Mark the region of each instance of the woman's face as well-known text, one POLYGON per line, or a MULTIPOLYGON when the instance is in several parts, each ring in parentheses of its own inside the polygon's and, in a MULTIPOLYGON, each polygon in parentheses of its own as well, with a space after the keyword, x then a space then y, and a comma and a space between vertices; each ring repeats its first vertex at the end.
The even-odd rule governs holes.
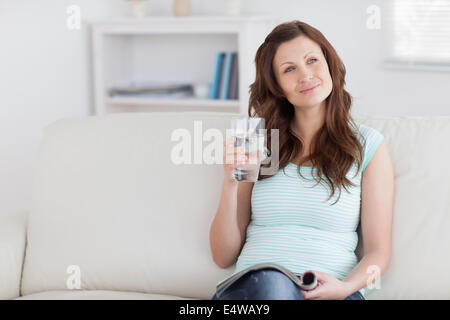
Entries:
POLYGON ((309 108, 321 105, 332 91, 332 81, 326 60, 319 45, 305 36, 301 35, 289 41, 282 43, 277 50, 272 63, 274 72, 276 76, 278 83, 282 89, 288 101, 295 106, 309 108), (311 88, 315 88, 312 90, 306 90, 311 88))

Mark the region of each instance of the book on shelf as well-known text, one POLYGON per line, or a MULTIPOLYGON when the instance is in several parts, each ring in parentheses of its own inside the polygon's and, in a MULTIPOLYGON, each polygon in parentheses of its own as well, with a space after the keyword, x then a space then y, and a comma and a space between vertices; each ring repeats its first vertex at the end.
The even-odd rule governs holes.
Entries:
POLYGON ((156 99, 161 100, 182 99, 191 99, 193 98, 192 94, 184 92, 175 92, 171 93, 151 93, 131 94, 124 94, 116 95, 111 98, 115 99, 117 98, 128 99, 132 98, 145 99, 156 99))
POLYGON ((221 76, 219 99, 223 100, 228 98, 227 96, 229 87, 229 83, 230 79, 232 62, 232 53, 230 52, 226 52, 224 57, 223 68, 221 76))
POLYGON ((237 52, 221 52, 217 54, 216 65, 213 82, 210 94, 210 99, 218 99, 222 100, 229 99, 238 99, 238 65, 237 52))
MULTIPOLYGON (((239 95, 238 89, 239 85, 239 73, 238 52, 219 52, 216 57, 216 64, 213 81, 209 94, 209 99, 228 100, 239 100, 239 95)), ((166 98, 188 98, 194 96, 194 91, 193 84, 187 83, 173 83, 143 82, 137 83, 132 81, 123 85, 111 87, 107 92, 110 97, 143 97, 166 98)))
POLYGON ((223 61, 224 53, 220 52, 217 56, 216 68, 215 70, 213 82, 210 94, 210 99, 216 99, 218 96, 218 88, 220 84, 219 84, 223 61))
POLYGON ((236 52, 234 54, 233 52, 232 63, 229 90, 228 95, 229 99, 238 99, 238 78, 239 80, 238 73, 238 56, 236 52))
POLYGON ((132 83, 120 86, 114 87, 109 89, 108 93, 110 97, 119 96, 139 96, 152 97, 191 96, 193 93, 193 87, 191 84, 179 83, 141 83, 137 84, 133 82, 132 83))

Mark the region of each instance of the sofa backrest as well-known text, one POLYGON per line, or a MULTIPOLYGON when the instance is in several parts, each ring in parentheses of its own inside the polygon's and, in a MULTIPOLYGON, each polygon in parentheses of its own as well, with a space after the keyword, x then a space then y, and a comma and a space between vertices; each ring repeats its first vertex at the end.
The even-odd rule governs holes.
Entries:
POLYGON ((361 122, 380 131, 384 136, 393 162, 395 174, 395 187, 390 265, 382 277, 378 287, 367 291, 367 299, 450 299, 450 279, 447 275, 450 268, 450 199, 450 174, 448 168, 450 161, 450 116, 424 117, 364 117, 361 122))
POLYGON ((209 245, 209 227, 217 209, 224 169, 219 165, 174 165, 171 160, 171 153, 180 140, 171 141, 172 134, 184 129, 191 133, 194 142, 194 125, 201 124, 203 132, 210 128, 224 130, 228 124, 226 118, 209 114, 147 113, 126 113, 95 117, 79 117, 60 120, 47 127, 39 150, 28 229, 28 241, 22 285, 22 295, 53 289, 67 289, 67 281, 72 282, 77 274, 81 273, 81 289, 105 289, 157 293, 196 298, 207 298, 213 296, 215 283, 230 275, 233 269, 224 270, 218 268, 212 260, 209 245))
MULTIPOLYGON (((208 299, 213 295, 216 283, 230 275, 235 268, 221 269, 213 263, 209 245, 209 228, 217 210, 223 177, 223 169, 221 164, 207 164, 195 155, 206 151, 211 142, 207 137, 218 130, 224 134, 233 114, 191 113, 168 113, 130 113, 68 118, 57 121, 46 128, 39 150, 33 185, 33 195, 28 224, 26 253, 22 283, 22 295, 49 290, 76 289, 79 278, 81 289, 129 291, 166 294, 184 297, 208 299), (191 164, 174 164, 173 159, 180 155, 180 132, 191 136, 191 164)), ((357 121, 377 129, 384 134, 394 163, 396 186, 391 263, 381 282, 381 289, 367 291, 368 298, 450 298, 450 277, 445 277, 444 270, 450 270, 450 259, 447 254, 450 241, 450 214, 449 210, 450 178, 445 166, 449 161, 450 118, 354 117, 357 121), (417 283, 420 275, 427 275, 422 284, 417 283)))

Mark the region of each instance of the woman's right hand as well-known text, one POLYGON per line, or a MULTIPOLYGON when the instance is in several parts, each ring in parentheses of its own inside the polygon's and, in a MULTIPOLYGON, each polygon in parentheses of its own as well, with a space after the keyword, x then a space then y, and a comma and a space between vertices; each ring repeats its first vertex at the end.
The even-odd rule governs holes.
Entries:
POLYGON ((231 137, 225 141, 224 146, 223 164, 224 170, 224 182, 229 183, 239 183, 234 178, 234 169, 241 167, 246 163, 247 157, 246 159, 245 149, 243 146, 235 147, 234 144, 236 140, 236 137, 231 137))

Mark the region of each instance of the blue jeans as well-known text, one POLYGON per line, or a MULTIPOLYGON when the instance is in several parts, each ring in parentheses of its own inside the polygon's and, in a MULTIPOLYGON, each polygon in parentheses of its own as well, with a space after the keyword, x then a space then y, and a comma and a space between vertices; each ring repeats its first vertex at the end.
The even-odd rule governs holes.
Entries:
MULTIPOLYGON (((224 291, 218 298, 215 293, 211 300, 304 300, 304 299, 299 287, 283 273, 274 269, 260 269, 262 270, 253 271, 246 274, 239 279, 224 291)), ((359 291, 355 292, 343 300, 365 300, 359 291)))

